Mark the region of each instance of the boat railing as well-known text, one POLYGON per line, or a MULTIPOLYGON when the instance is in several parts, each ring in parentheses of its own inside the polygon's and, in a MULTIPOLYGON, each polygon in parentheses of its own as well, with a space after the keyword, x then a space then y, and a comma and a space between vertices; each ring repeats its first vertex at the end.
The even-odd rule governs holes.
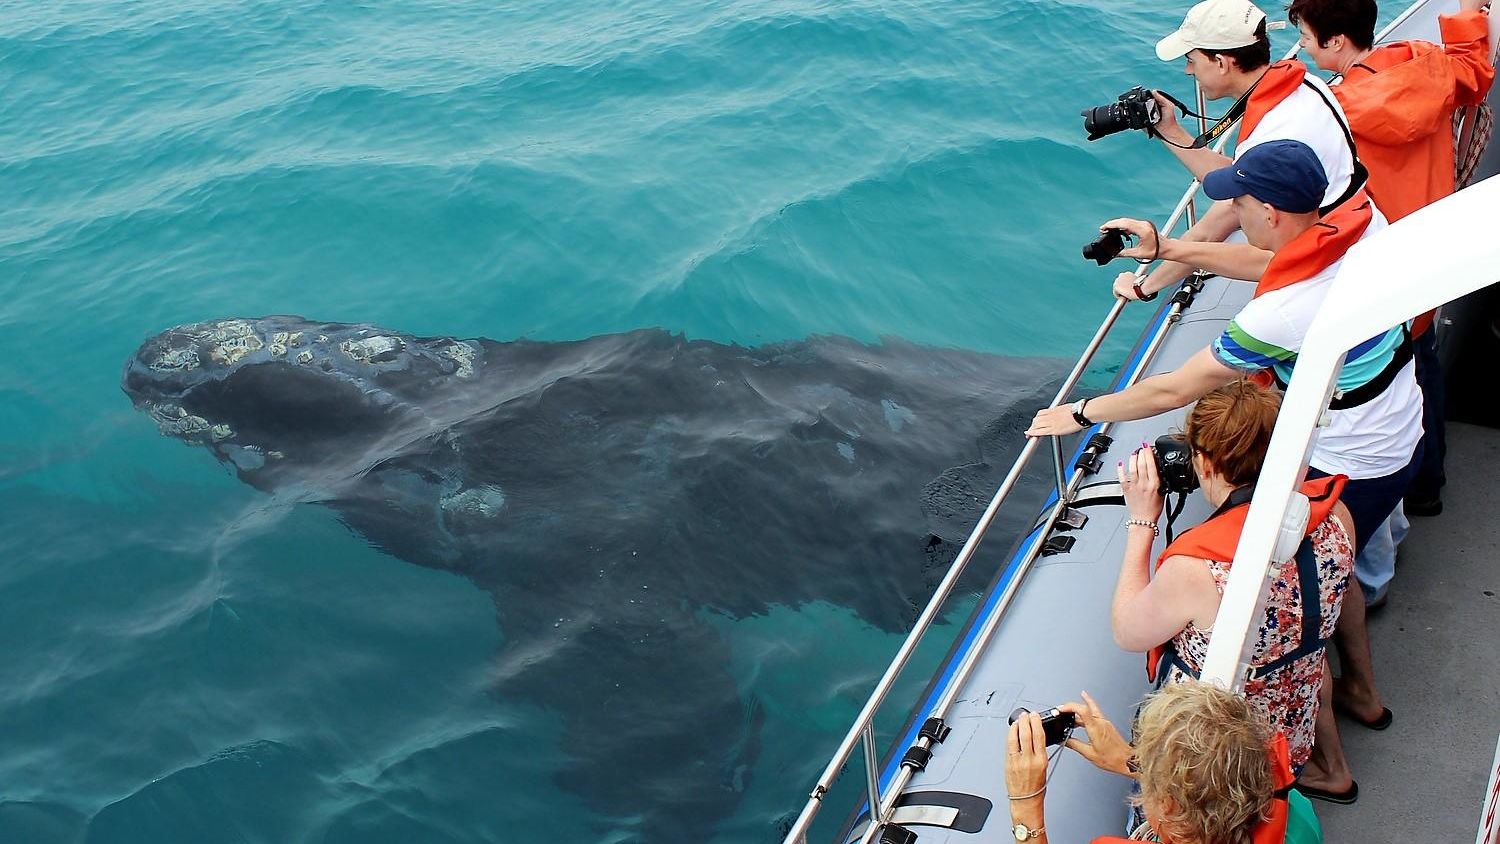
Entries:
MULTIPOLYGON (((809 795, 808 801, 783 840, 788 844, 802 844, 823 800, 856 750, 862 744, 868 805, 879 808, 872 815, 886 822, 913 771, 903 766, 886 788, 881 787, 874 723, 878 711, 967 568, 999 512, 1042 445, 1044 438, 1028 438, 979 520, 877 684, 809 795)), ((987 640, 996 628, 1031 564, 1041 551, 1041 541, 1033 541, 1023 552, 995 612, 991 614, 959 666, 953 680, 931 710, 932 717, 942 718, 987 640)), ((1032 532, 1039 537, 1047 535, 1064 513, 1089 470, 1080 462, 1069 471, 1065 459, 1061 437, 1047 437, 1055 484, 1055 498, 1042 522, 1044 529, 1032 532)), ((1122 388, 1137 380, 1203 284, 1201 277, 1190 276, 1167 303, 1166 317, 1159 320, 1134 372, 1126 375, 1122 388)), ((1062 403, 1075 390, 1122 313, 1128 301, 1117 298, 1057 391, 1052 404, 1062 403)), ((1193 180, 1159 230, 1166 237, 1184 220, 1191 226, 1196 220, 1196 196, 1200 182, 1193 180)), ((1101 423, 1087 432, 1098 453, 1107 448, 1109 423, 1101 423)), ((862 841, 871 841, 882 823, 870 824, 862 841)), ((918 738, 918 746, 927 751, 933 741, 925 736, 918 738)), ((1228 138, 1221 137, 1214 149, 1221 150, 1228 138)), ((1136 270, 1138 277, 1145 275, 1144 265, 1136 270)), ((1200 91, 1198 112, 1204 112, 1200 91)))
MULTIPOLYGON (((999 512, 1041 446, 1042 438, 1028 438, 979 520, 821 774, 803 808, 784 838, 784 844, 806 844, 806 835, 825 798, 858 747, 862 746, 866 793, 871 819, 859 842, 869 844, 890 819, 896 803, 913 774, 913 768, 903 765, 883 788, 875 732, 876 715, 970 563, 999 512)), ((927 715, 931 718, 943 718, 1001 620, 1043 545, 1042 541, 1057 525, 1089 470, 1082 459, 1068 472, 1060 437, 1047 437, 1055 484, 1054 501, 1014 563, 1015 571, 949 681, 927 715)), ((1190 275, 1166 304, 1166 315, 1157 321, 1135 368, 1121 377, 1120 389, 1135 383, 1147 369, 1164 340, 1202 286, 1202 278, 1190 275)), ((1058 390, 1051 404, 1062 404, 1076 388, 1128 303, 1117 298, 1058 390)), ((1190 228, 1196 221, 1199 180, 1193 179, 1159 230, 1166 237, 1184 220, 1190 228)), ((1377 35, 1377 42, 1385 40, 1394 30, 1431 0, 1417 0, 1377 35)), ((1109 423, 1100 423, 1087 433, 1096 453, 1107 450, 1109 423)), ((924 729, 913 745, 928 753, 935 742, 924 729)), ((1206 101, 1200 87, 1196 92, 1197 112, 1206 115, 1206 101)), ((1212 149, 1221 153, 1228 140, 1228 132, 1221 135, 1212 149)), ((1299 49, 1294 46, 1282 59, 1294 58, 1299 49)), ((1206 119, 1199 117, 1200 132, 1207 129, 1206 119)), ((1145 265, 1136 268, 1138 278, 1146 273, 1145 265)))

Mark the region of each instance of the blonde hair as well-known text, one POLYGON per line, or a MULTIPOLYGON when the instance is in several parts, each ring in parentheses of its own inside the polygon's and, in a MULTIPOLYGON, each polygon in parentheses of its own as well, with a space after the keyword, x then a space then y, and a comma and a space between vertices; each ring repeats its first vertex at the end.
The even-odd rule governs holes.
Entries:
POLYGON ((1189 445, 1209 459, 1218 473, 1231 485, 1237 487, 1252 483, 1260 473, 1281 403, 1280 394, 1246 380, 1238 380, 1209 392, 1199 400, 1188 415, 1185 433, 1189 445))
POLYGON ((1137 805, 1151 805, 1158 815, 1153 819, 1158 833, 1172 842, 1200 844, 1251 844, 1253 827, 1265 816, 1274 788, 1268 749, 1272 733, 1266 717, 1243 698, 1212 684, 1191 680, 1167 685, 1148 698, 1137 716, 1135 750, 1139 765, 1140 794, 1132 798, 1137 805))

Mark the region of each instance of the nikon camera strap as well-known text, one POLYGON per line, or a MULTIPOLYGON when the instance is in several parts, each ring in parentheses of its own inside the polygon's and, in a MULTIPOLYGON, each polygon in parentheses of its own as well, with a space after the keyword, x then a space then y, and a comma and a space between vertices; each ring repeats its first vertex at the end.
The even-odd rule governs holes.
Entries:
MULTIPOLYGON (((1317 209, 1320 217, 1325 216, 1351 198, 1361 189, 1367 187, 1369 172, 1360 159, 1349 126, 1338 110, 1323 92, 1306 77, 1301 83, 1314 92, 1325 104, 1344 135, 1351 155, 1352 171, 1348 184, 1343 192, 1331 202, 1317 209)), ((1228 112, 1205 131, 1196 137, 1185 149, 1202 149, 1214 142, 1234 125, 1245 113, 1249 99, 1261 80, 1257 80, 1231 107, 1228 112)), ((1192 110, 1180 100, 1165 92, 1159 92, 1187 116, 1205 119, 1211 119, 1192 110)))

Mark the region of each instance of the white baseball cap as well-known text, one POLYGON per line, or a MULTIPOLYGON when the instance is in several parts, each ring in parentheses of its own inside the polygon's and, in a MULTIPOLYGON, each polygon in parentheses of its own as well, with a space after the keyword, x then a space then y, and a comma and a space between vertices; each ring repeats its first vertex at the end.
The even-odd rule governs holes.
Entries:
POLYGON ((1158 42, 1156 48, 1157 56, 1164 61, 1172 61, 1182 57, 1194 49, 1228 50, 1251 45, 1256 41, 1256 31, 1267 16, 1249 0, 1202 0, 1189 11, 1179 29, 1158 42))

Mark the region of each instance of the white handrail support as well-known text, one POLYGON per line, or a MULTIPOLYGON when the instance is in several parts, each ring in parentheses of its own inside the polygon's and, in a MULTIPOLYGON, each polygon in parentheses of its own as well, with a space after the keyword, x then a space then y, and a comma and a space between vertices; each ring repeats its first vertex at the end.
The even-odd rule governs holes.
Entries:
POLYGON ((1216 618, 1202 677, 1234 689, 1242 688, 1253 639, 1250 634, 1263 614, 1270 557, 1291 496, 1304 476, 1315 430, 1324 414, 1347 351, 1394 326, 1500 280, 1500 241, 1493 229, 1500 218, 1500 177, 1492 177, 1416 212, 1349 250, 1297 358, 1216 618))

